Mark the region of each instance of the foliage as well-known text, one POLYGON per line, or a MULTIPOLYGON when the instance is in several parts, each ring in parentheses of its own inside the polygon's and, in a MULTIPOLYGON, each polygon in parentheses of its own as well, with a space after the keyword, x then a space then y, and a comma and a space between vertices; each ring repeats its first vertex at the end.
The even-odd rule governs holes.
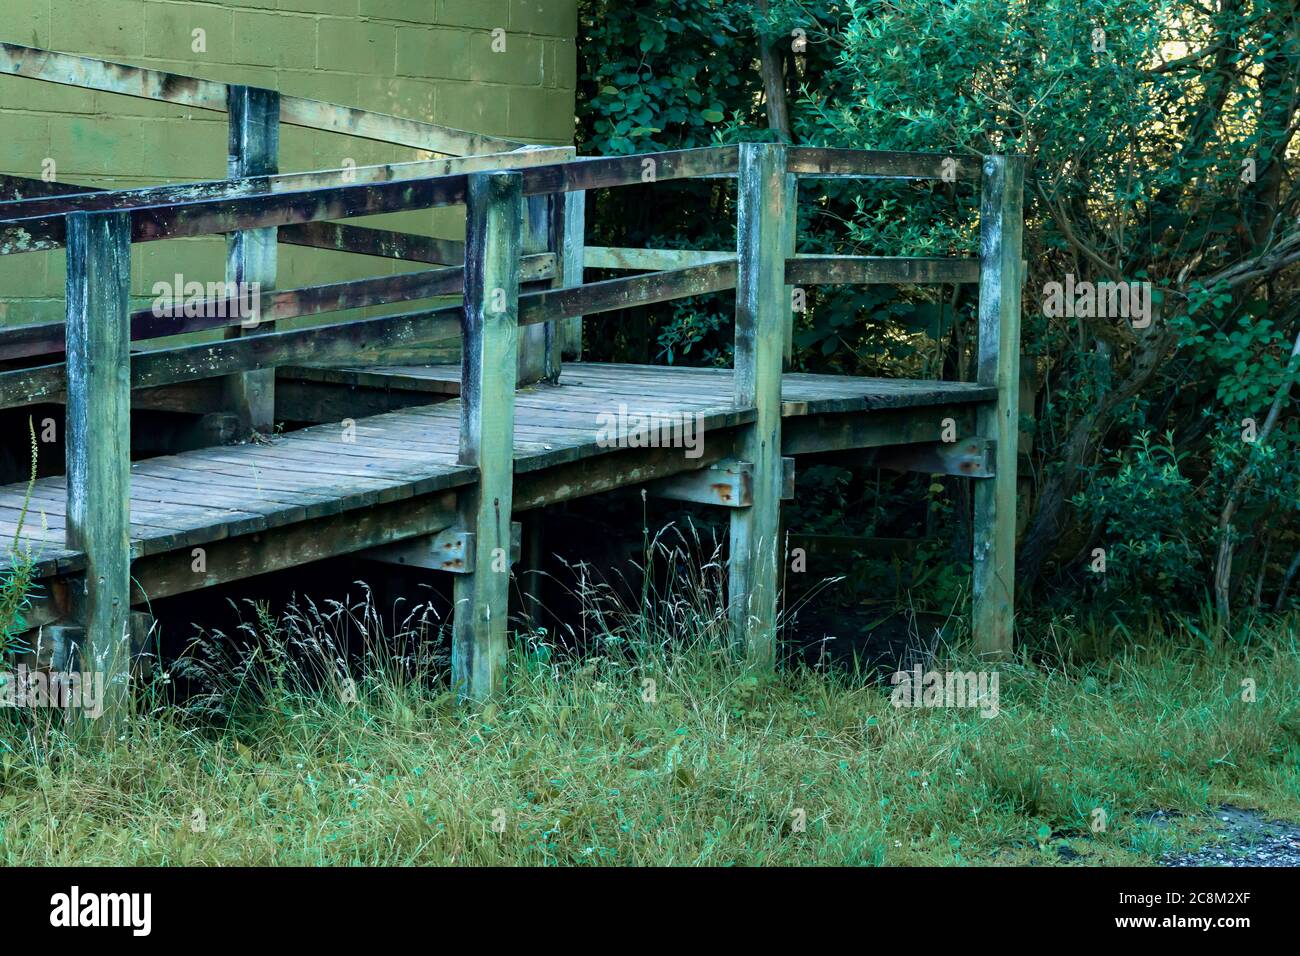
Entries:
POLYGON ((1193 536, 1205 534, 1209 524, 1205 503, 1197 498, 1195 485, 1180 469, 1183 457, 1174 448, 1170 434, 1161 443, 1145 432, 1137 434, 1130 448, 1114 455, 1086 493, 1078 493, 1073 502, 1077 508, 1088 510, 1089 522, 1100 529, 1099 541, 1107 544, 1088 556, 1094 596, 1123 597, 1150 607, 1163 607, 1172 589, 1195 587, 1201 572, 1199 543, 1193 536))
MULTIPOLYGON (((1300 333, 1294 264, 1300 261, 1296 157, 1300 35, 1293 4, 1279 0, 1227 0, 1210 6, 1171 0, 905 0, 887 4, 738 0, 724 4, 647 0, 633 10, 607 0, 583 2, 581 109, 587 151, 653 150, 777 136, 767 128, 758 55, 761 42, 775 43, 785 68, 795 141, 814 145, 942 152, 968 163, 987 153, 1014 152, 1026 156, 1025 294, 1022 345, 1025 525, 1019 556, 1021 594, 1067 603, 1090 580, 1078 558, 1094 540, 1118 554, 1164 533, 1160 562, 1186 561, 1181 570, 1165 566, 1166 582, 1184 607, 1200 602, 1219 563, 1237 600, 1287 602, 1284 571, 1300 553, 1300 467, 1293 345, 1300 333), (1146 538, 1116 525, 1115 495, 1139 495, 1132 482, 1162 477, 1139 464, 1142 433, 1161 434, 1180 462, 1178 492, 1201 503, 1176 519, 1201 522, 1146 538), (1154 316, 1142 329, 1120 316, 1045 315, 1045 286, 1070 275, 1078 282, 1148 283, 1154 316), (1281 414, 1264 442, 1243 441, 1245 419, 1261 428, 1275 400, 1281 414)), ((962 288, 935 292, 870 288, 809 290, 808 310, 796 317, 796 363, 810 371, 968 380, 973 374, 974 300, 962 288)), ((977 252, 977 195, 962 185, 816 182, 801 192, 800 251, 844 254, 965 255, 977 252)), ((594 228, 602 243, 724 248, 734 242, 732 197, 723 184, 649 187, 593 203, 594 228)), ((634 334, 595 343, 596 354, 640 361, 726 362, 729 352, 726 296, 634 318, 634 334)), ((1107 583, 1109 599, 1141 609, 1152 580, 1140 574, 1107 583)), ((895 489, 885 487, 881 507, 895 507, 895 489)))

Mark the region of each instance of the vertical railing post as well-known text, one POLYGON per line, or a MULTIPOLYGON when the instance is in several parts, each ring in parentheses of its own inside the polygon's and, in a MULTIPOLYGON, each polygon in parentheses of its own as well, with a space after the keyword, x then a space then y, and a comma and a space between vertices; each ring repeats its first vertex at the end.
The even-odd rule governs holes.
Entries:
POLYGON ((785 263, 788 241, 786 152, 782 144, 745 144, 741 146, 738 187, 738 262, 734 378, 734 398, 738 408, 755 408, 755 421, 743 429, 736 455, 753 464, 752 507, 732 509, 730 527, 729 611, 733 635, 754 665, 770 668, 775 660, 779 541, 779 518, 783 469, 781 457, 781 392, 785 334, 790 304, 785 292, 785 263))
MULTIPOLYGON (((555 323, 542 323, 519 330, 517 385, 526 385, 541 381, 558 379, 561 357, 558 349, 553 350, 555 339, 555 323)), ((554 210, 554 203, 558 197, 550 195, 534 195, 523 199, 521 254, 530 255, 555 251, 555 230, 557 219, 554 210)))
POLYGON ((985 156, 983 167, 981 207, 981 260, 977 376, 978 384, 997 387, 997 401, 980 406, 977 433, 996 440, 995 477, 975 483, 973 535, 973 642, 978 655, 1001 656, 1011 653, 1013 639, 1018 431, 1021 288, 1023 282, 1022 243, 1023 158, 1016 156, 985 156))
MULTIPOLYGON (((280 97, 277 91, 232 84, 228 89, 229 133, 228 175, 233 179, 278 173, 280 97)), ((273 290, 277 280, 277 228, 271 227, 238 231, 227 236, 226 287, 234 290, 237 302, 256 305, 255 292, 273 290)), ((273 432, 275 404, 274 392, 275 368, 239 372, 226 379, 227 407, 238 416, 242 431, 273 432)), ((226 337, 237 337, 246 332, 269 332, 273 325, 260 322, 260 315, 242 315, 240 325, 227 328, 226 337)))
MULTIPOLYGON (((797 238, 798 176, 789 173, 786 178, 786 204, 784 210, 785 221, 784 225, 786 238, 785 250, 787 258, 794 258, 797 253, 797 238)), ((793 334, 796 315, 794 308, 794 286, 785 286, 786 308, 784 351, 784 367, 789 370, 793 361, 793 334)))
MULTIPOLYGON (((562 286, 568 288, 582 286, 584 281, 585 255, 585 191, 575 191, 564 194, 559 261, 562 286)), ((582 355, 582 335, 583 317, 579 315, 560 320, 563 356, 580 362, 582 355)))
POLYGON ((478 483, 462 492, 460 509, 463 528, 473 534, 473 572, 456 577, 454 589, 452 683, 460 699, 484 700, 498 690, 503 679, 507 649, 507 626, 510 568, 514 406, 518 352, 519 265, 523 216, 522 177, 516 172, 478 172, 469 176, 463 334, 460 445, 460 463, 478 467, 478 483))
POLYGON ((67 217, 66 344, 67 403, 66 448, 66 547, 85 553, 85 576, 72 589, 72 614, 84 628, 80 668, 102 683, 105 725, 110 728, 126 700, 130 652, 129 625, 130 575, 130 257, 131 221, 129 212, 74 213, 67 217))

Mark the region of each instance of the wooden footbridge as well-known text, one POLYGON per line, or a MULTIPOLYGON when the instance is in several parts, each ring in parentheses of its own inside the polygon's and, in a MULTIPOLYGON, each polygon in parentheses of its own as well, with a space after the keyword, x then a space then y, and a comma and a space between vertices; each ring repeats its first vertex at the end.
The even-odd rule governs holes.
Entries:
POLYGON ((0 533, 30 557, 41 588, 28 622, 79 643, 84 661, 118 679, 128 666, 131 608, 144 602, 342 554, 359 553, 454 572, 453 679, 464 695, 481 699, 499 686, 507 644, 510 563, 519 512, 624 486, 730 509, 729 606, 735 639, 760 666, 773 661, 781 563, 779 515, 799 455, 862 448, 878 463, 975 479, 973 633, 980 652, 1004 654, 1012 642, 1022 163, 1015 157, 968 158, 750 144, 611 158, 593 158, 251 89, 0 43, 0 72, 230 113, 230 180, 109 192, 10 176, 0 181, 0 255, 66 255, 66 321, 0 329, 0 407, 66 402, 66 474, 0 487, 0 533), (978 382, 903 381, 789 373, 792 289, 820 283, 979 283, 978 382), (795 254, 797 179, 955 179, 977 182, 983 194, 978 258, 827 257, 795 254), (593 248, 584 242, 584 196, 589 191, 701 177, 737 179, 738 248, 715 252, 593 248), (704 370, 577 363, 584 316, 735 288, 735 368, 704 370), (131 245, 209 234, 228 237, 227 287, 197 308, 130 309, 131 245), (131 461, 132 408, 216 409, 268 437, 280 419, 319 423, 272 437, 131 461), (326 129, 426 149, 437 158, 384 166, 281 175, 275 158, 281 123, 326 129), (386 256, 435 268, 300 289, 275 290, 278 242, 386 256), (352 225, 357 217, 462 204, 467 210, 463 243, 352 225), (452 303, 305 327, 292 319, 442 297, 452 303), (392 359, 446 339, 462 343, 460 367, 392 359), (657 439, 662 421, 698 423, 694 446, 657 439), (607 281, 584 283, 584 266, 630 273, 607 281), (214 330, 222 337, 173 345, 167 337, 214 330), (249 322, 247 285, 255 284, 256 323, 249 322))

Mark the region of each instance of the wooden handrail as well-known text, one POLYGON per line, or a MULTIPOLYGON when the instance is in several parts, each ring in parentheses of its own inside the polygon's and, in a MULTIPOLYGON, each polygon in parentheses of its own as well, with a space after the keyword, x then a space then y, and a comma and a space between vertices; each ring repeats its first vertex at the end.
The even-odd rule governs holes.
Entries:
MULTIPOLYGON (((258 303, 258 317, 265 321, 277 321, 456 294, 463 292, 463 267, 455 266, 309 287, 261 292, 258 303)), ((131 341, 136 342, 235 326, 244 321, 239 312, 241 302, 236 298, 225 297, 178 303, 165 309, 152 307, 131 313, 131 341)), ((6 327, 0 330, 0 362, 62 355, 65 348, 65 321, 59 320, 6 327)), ((524 257, 521 262, 521 280, 527 284, 555 278, 556 255, 548 253, 524 257)), ((6 377, 22 373, 0 372, 0 409, 16 401, 4 385, 6 377)), ((48 398, 63 388, 61 380, 53 390, 42 394, 48 398)), ((22 393, 31 397, 30 387, 22 393)))
POLYGON ((587 246, 584 252, 585 268, 633 271, 657 271, 711 263, 735 258, 734 252, 679 249, 645 249, 587 246))
POLYGON ((0 202, 0 221, 66 214, 75 211, 139 208, 205 200, 219 200, 244 196, 284 193, 346 185, 397 181, 494 169, 523 168, 563 161, 574 156, 573 147, 536 147, 519 151, 398 163, 158 186, 112 191, 81 185, 53 183, 13 176, 0 177, 0 185, 7 181, 32 191, 32 198, 0 202))
POLYGON ((978 181, 980 177, 981 157, 934 153, 919 153, 809 147, 790 147, 788 151, 787 169, 790 174, 801 178, 894 179, 919 179, 953 181, 961 180, 978 181))
MULTIPOLYGON (((130 208, 132 242, 145 242, 230 232, 462 204, 466 201, 467 174, 419 177, 395 182, 333 186, 268 195, 248 195, 130 208)), ((707 174, 735 171, 737 147, 715 147, 601 159, 582 159, 519 169, 525 196, 538 196, 700 177, 707 174)), ((47 250, 62 247, 65 227, 63 213, 0 221, 0 255, 47 250)))
POLYGON ((901 257, 800 255, 786 260, 785 280, 788 285, 848 284, 954 284, 977 283, 980 277, 980 259, 972 257, 901 257))

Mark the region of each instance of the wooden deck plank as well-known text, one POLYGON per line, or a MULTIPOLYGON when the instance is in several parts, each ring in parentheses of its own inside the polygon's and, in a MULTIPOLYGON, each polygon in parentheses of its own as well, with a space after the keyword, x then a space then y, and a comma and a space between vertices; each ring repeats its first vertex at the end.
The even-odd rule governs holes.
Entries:
MULTIPOLYGON (((549 400, 568 403, 588 397, 617 402, 619 395, 647 402, 659 396, 673 402, 724 399, 730 393, 732 372, 728 369, 630 365, 607 363, 565 363, 558 387, 521 390, 516 403, 522 408, 549 400)), ((967 401, 973 403, 995 399, 996 391, 978 384, 826 375, 807 373, 787 373, 783 380, 783 416, 888 408, 921 407, 967 401)), ((437 383, 450 395, 459 390, 459 366, 450 365, 427 366, 389 366, 360 369, 324 369, 312 371, 341 384, 366 384, 388 388, 430 391, 430 383, 437 383)))
MULTIPOLYGON (((269 443, 215 447, 135 462, 131 469, 131 535, 134 555, 152 555, 456 488, 474 482, 476 469, 457 464, 461 410, 458 398, 444 400, 420 383, 459 384, 459 366, 367 368, 365 381, 372 386, 423 390, 436 402, 354 419, 354 441, 344 441, 342 422, 318 425, 273 438, 269 443)), ((581 363, 566 363, 558 385, 540 384, 519 390, 515 400, 514 456, 516 474, 536 474, 611 455, 632 456, 635 449, 599 445, 603 414, 617 414, 622 404, 630 414, 700 414, 705 431, 723 432, 753 422, 753 410, 737 410, 732 399, 732 370, 581 363)), ((783 417, 836 416, 848 419, 856 412, 881 410, 884 415, 941 416, 997 398, 995 389, 973 384, 884 380, 796 373, 783 376, 783 417)), ((77 571, 85 557, 64 546, 66 480, 58 475, 36 481, 19 545, 30 549, 41 577, 77 571)), ((0 540, 12 540, 27 489, 25 483, 0 487, 0 540)), ((360 380, 346 369, 319 370, 323 379, 343 387, 360 380)), ((635 484, 637 471, 632 468, 626 479, 635 484)), ((852 430, 835 432, 849 442, 852 430)), ((9 566, 10 557, 0 558, 0 569, 9 566)))

